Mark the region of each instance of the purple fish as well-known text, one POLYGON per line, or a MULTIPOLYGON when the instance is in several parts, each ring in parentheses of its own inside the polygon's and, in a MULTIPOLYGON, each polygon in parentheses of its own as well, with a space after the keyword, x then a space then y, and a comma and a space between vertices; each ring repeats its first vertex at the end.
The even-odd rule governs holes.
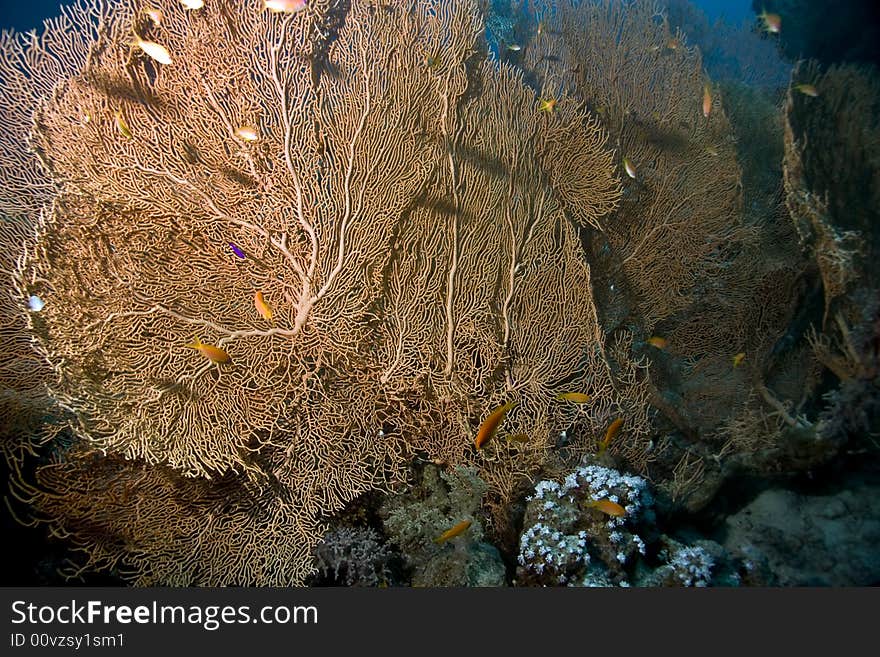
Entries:
POLYGON ((242 259, 245 259, 245 254, 236 244, 229 242, 229 246, 235 255, 242 259))

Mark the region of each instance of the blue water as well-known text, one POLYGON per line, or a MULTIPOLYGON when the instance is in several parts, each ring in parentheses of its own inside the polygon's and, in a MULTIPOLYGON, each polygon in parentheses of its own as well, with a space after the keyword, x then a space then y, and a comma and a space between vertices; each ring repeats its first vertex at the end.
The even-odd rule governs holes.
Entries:
POLYGON ((18 31, 27 31, 41 28, 43 20, 59 14, 59 7, 62 3, 57 0, 28 0, 24 2, 20 0, 1 0, 0 5, 0 29, 14 29, 18 31))
POLYGON ((709 17, 712 21, 718 18, 724 18, 728 23, 739 24, 754 15, 751 6, 750 0, 695 0, 691 3, 700 7, 709 17))

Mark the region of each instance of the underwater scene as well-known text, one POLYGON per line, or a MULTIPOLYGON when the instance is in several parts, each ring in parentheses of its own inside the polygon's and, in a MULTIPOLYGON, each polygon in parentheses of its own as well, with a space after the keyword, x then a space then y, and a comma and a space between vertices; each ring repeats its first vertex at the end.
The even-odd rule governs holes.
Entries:
POLYGON ((461 587, 715 587, 870 586, 880 584, 880 13, 875 1, 779 0, 77 0, 61 7, 53 0, 40 13, 7 1, 0 7, 0 422, 6 550, 0 585, 461 587))

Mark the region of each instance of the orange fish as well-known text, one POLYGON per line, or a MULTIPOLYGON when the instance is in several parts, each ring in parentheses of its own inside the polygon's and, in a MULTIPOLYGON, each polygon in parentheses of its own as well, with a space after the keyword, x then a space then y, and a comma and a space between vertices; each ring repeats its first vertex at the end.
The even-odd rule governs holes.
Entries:
POLYGON ((440 544, 461 534, 467 530, 471 525, 473 521, 467 520, 460 522, 434 539, 434 543, 440 544))
POLYGON ((646 342, 650 345, 658 349, 665 349, 668 343, 666 339, 662 337, 656 336, 651 336, 646 342))
POLYGON ((264 299, 262 291, 256 291, 254 301, 256 309, 267 321, 272 322, 273 320, 273 313, 270 307, 264 299))
POLYGON ((201 354, 210 360, 215 363, 222 364, 231 362, 230 356, 221 348, 211 345, 202 343, 196 334, 194 343, 184 345, 187 347, 198 350, 201 354))
POLYGON ((586 503, 586 507, 595 508, 608 515, 619 517, 623 517, 626 513, 624 507, 606 498, 601 500, 593 500, 586 503))
POLYGON ((768 13, 764 9, 758 17, 763 23, 763 29, 769 33, 778 34, 781 30, 781 15, 774 13, 768 13))
POLYGON ((746 356, 745 352, 741 352, 732 357, 732 361, 734 369, 738 367, 744 362, 746 356))
POLYGON ((707 82, 704 86, 704 92, 702 105, 702 109, 704 117, 708 118, 711 112, 712 106, 712 98, 710 86, 707 82))
POLYGON ((618 433, 623 423, 623 418, 617 418, 609 425, 604 438, 600 443, 599 448, 599 454, 603 453, 610 443, 618 433))
POLYGON ((475 441, 475 445, 478 450, 480 449, 493 438, 498 428, 503 421, 506 415, 518 402, 509 402, 495 409, 481 424, 475 441))
POLYGON ((559 400, 565 400, 580 404, 588 403, 591 399, 590 395, 584 393, 576 392, 566 392, 564 393, 560 393, 555 397, 559 400))

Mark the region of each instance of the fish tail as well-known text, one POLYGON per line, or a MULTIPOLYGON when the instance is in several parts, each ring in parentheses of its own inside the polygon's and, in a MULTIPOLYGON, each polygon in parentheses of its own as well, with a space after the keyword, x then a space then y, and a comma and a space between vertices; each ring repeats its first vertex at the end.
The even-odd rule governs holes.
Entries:
POLYGON ((200 340, 199 336, 196 333, 194 336, 194 342, 186 345, 185 346, 190 348, 197 349, 201 348, 203 345, 200 340))

